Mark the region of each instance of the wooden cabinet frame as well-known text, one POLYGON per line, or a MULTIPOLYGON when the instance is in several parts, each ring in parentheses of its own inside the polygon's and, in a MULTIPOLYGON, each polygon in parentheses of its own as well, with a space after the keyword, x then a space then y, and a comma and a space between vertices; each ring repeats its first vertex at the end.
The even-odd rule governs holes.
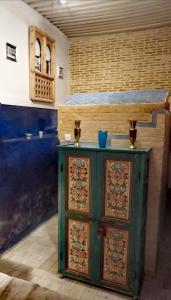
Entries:
POLYGON ((54 102, 55 100, 55 44, 55 40, 50 37, 35 26, 30 26, 29 31, 30 40, 29 42, 30 48, 29 46, 30 54, 29 52, 30 60, 30 99, 33 101, 50 102, 54 102), (41 54, 40 61, 41 69, 39 70, 38 71, 35 67, 35 44, 37 39, 39 40, 41 47, 41 54), (46 47, 49 46, 51 54, 50 67, 50 72, 47 73, 46 64, 46 47))
POLYGON ((143 274, 144 256, 145 222, 148 169, 149 149, 135 149, 134 151, 125 148, 107 149, 101 149, 88 142, 86 147, 85 145, 79 147, 69 146, 60 146, 59 151, 59 244, 59 271, 62 275, 121 292, 133 296, 137 297, 142 282, 143 274))

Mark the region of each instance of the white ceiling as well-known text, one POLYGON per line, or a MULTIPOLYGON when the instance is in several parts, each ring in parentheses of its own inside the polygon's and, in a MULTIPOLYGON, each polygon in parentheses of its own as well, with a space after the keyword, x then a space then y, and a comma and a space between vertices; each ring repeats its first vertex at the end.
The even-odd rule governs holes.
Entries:
POLYGON ((61 4, 59 0, 22 0, 38 12, 69 37, 89 36, 101 34, 120 32, 122 31, 137 30, 162 26, 171 25, 171 0, 66 0, 66 4, 61 4))

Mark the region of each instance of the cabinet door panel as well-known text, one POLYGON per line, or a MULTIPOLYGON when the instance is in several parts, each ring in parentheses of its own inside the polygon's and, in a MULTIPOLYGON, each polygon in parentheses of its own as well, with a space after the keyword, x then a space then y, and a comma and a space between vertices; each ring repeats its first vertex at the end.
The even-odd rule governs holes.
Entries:
POLYGON ((89 262, 90 240, 90 224, 87 222, 69 218, 67 226, 68 226, 67 232, 68 234, 68 241, 67 250, 68 264, 67 269, 70 271, 74 271, 80 274, 81 275, 86 274, 84 275, 89 275, 89 262))
POLYGON ((119 219, 128 220, 129 219, 130 209, 130 197, 132 183, 131 185, 132 178, 131 177, 132 163, 129 161, 124 160, 120 160, 106 159, 105 162, 105 217, 110 217, 119 219))
POLYGON ((90 194, 89 190, 90 184, 89 185, 90 179, 90 159, 89 157, 69 156, 68 161, 68 210, 71 210, 82 213, 89 213, 90 209, 90 198, 89 194, 90 194))
POLYGON ((105 231, 105 235, 103 241, 103 270, 102 279, 111 283, 119 284, 127 286, 128 282, 127 276, 128 256, 128 241, 129 239, 128 234, 128 230, 124 229, 117 228, 112 226, 106 226, 105 231))

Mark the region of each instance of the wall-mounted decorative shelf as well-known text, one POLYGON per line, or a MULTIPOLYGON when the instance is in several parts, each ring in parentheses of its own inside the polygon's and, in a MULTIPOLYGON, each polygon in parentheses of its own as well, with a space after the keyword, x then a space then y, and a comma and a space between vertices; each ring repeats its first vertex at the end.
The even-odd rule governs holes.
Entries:
POLYGON ((50 102, 54 102, 55 98, 55 68, 56 70, 55 63, 55 40, 54 40, 35 26, 30 26, 30 99, 34 101, 50 102))

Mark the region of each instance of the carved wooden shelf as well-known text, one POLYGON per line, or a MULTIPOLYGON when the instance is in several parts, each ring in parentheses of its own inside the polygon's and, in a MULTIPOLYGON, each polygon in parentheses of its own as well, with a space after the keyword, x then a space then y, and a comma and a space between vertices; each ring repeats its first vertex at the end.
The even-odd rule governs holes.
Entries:
POLYGON ((30 98, 32 101, 53 102, 55 101, 55 41, 50 37, 39 29, 37 27, 31 26, 30 29, 30 98))

